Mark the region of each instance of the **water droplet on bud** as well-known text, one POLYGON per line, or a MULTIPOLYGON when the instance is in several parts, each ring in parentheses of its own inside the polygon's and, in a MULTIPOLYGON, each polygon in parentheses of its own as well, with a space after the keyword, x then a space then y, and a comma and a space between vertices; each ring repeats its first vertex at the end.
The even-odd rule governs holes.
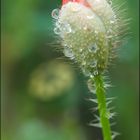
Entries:
POLYGON ((83 51, 82 47, 80 50, 79 48, 79 52, 82 52, 83 51))
POLYGON ((85 68, 82 68, 83 74, 88 77, 89 76, 92 74, 85 68))
POLYGON ((83 29, 86 30, 89 28, 86 26, 84 26, 83 29))
POLYGON ((97 60, 96 60, 90 63, 91 68, 92 66, 94 69, 97 65, 97 60))
POLYGON ((66 23, 63 23, 63 25, 61 25, 62 31, 64 33, 71 33, 72 31, 70 24, 66 23))
POLYGON ((74 55, 72 50, 70 50, 72 49, 66 46, 64 46, 64 48, 63 52, 65 56, 71 58, 69 59, 74 59, 74 55))
POLYGON ((51 12, 53 13, 51 14, 54 19, 58 19, 60 11, 59 9, 55 9, 51 12))
POLYGON ((58 20, 55 24, 56 27, 60 28, 61 25, 59 21, 58 20))
POLYGON ((86 17, 89 19, 93 19, 95 17, 92 15, 86 17))
POLYGON ((82 61, 82 64, 83 66, 86 65, 86 61, 82 61))
POLYGON ((98 71, 96 69, 94 72, 94 75, 98 75, 98 71))
POLYGON ((96 43, 91 45, 88 47, 89 52, 91 52, 96 53, 99 48, 98 47, 96 43))
POLYGON ((90 78, 87 82, 87 84, 89 91, 95 94, 96 93, 96 89, 94 84, 92 80, 90 78))
POLYGON ((95 30, 95 34, 98 34, 98 32, 99 31, 95 30))
POLYGON ((58 35, 58 34, 62 33, 61 32, 60 28, 56 27, 55 29, 54 27, 54 33, 58 35))
POLYGON ((113 20, 111 20, 110 23, 113 24, 116 22, 113 20))

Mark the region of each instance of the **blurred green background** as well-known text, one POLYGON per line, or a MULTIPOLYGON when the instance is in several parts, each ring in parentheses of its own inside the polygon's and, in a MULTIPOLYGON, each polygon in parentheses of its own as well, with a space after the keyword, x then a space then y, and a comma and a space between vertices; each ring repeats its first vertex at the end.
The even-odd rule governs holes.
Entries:
MULTIPOLYGON (((66 59, 61 52, 57 51, 57 46, 59 49, 59 45, 57 42, 57 38, 53 32, 53 25, 54 23, 51 14, 52 10, 61 6, 61 0, 1 0, 2 7, 1 16, 2 21, 1 40, 2 47, 1 51, 2 57, 2 83, 1 97, 2 127, 2 140, 102 140, 101 131, 100 129, 88 126, 89 122, 95 118, 89 109, 96 106, 96 105, 85 100, 93 95, 88 91, 86 83, 87 80, 74 63, 66 59)), ((126 1, 128 10, 128 16, 132 18, 132 22, 130 24, 131 35, 129 41, 119 50, 118 59, 109 70, 110 79, 114 86, 108 90, 108 96, 116 96, 118 100, 114 100, 112 105, 116 106, 115 110, 119 115, 115 119, 117 125, 112 128, 122 134, 115 140, 138 140, 139 134, 139 88, 138 83, 139 59, 138 61, 139 49, 138 47, 139 43, 139 17, 138 10, 139 0, 120 0, 120 2, 126 1)))

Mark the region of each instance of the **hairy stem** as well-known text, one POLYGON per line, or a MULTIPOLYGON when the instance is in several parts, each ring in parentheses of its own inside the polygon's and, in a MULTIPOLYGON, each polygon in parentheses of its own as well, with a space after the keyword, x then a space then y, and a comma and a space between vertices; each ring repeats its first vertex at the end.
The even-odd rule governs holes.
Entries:
POLYGON ((102 128, 104 140, 112 140, 111 133, 111 129, 109 120, 108 115, 107 107, 106 104, 106 100, 105 91, 103 79, 101 75, 98 75, 93 78, 93 79, 95 83, 96 91, 97 98, 98 102, 98 106, 100 118, 100 121, 102 128))

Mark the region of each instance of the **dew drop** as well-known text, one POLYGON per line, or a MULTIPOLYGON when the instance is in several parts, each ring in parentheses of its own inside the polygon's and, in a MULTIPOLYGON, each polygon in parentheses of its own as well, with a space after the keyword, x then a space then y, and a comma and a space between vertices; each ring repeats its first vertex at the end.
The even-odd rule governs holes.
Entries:
POLYGON ((82 52, 83 51, 82 47, 80 50, 79 48, 79 52, 82 52))
POLYGON ((88 47, 89 52, 91 52, 96 53, 99 48, 98 47, 96 43, 91 45, 88 47))
POLYGON ((81 58, 84 59, 86 58, 86 52, 82 52, 84 53, 81 53, 81 58))
POLYGON ((91 68, 92 66, 94 69, 97 65, 97 60, 96 60, 90 63, 91 68))
POLYGON ((71 49, 72 48, 70 48, 66 46, 64 46, 64 48, 63 52, 65 56, 71 58, 69 59, 74 59, 74 55, 71 49))
POLYGON ((56 27, 60 28, 61 26, 60 22, 58 20, 55 24, 56 27))
POLYGON ((83 66, 86 65, 86 61, 82 61, 82 64, 83 66))
POLYGON ((107 32, 106 38, 112 38, 113 37, 112 34, 112 30, 110 28, 107 32))
POLYGON ((108 39, 112 38, 112 35, 107 35, 106 38, 108 39))
POLYGON ((62 33, 61 32, 60 28, 56 27, 54 29, 54 33, 58 35, 58 34, 62 33))
POLYGON ((111 20, 110 23, 113 24, 116 22, 113 20, 111 20))
POLYGON ((63 23, 61 26, 63 32, 66 33, 71 33, 72 31, 70 24, 66 23, 63 23))
POLYGON ((94 75, 98 75, 98 71, 96 69, 94 72, 94 75))
POLYGON ((55 9, 51 12, 53 13, 51 14, 54 19, 58 19, 60 11, 59 9, 55 9))
POLYGON ((82 68, 83 74, 86 76, 90 76, 91 74, 86 68, 82 68))
POLYGON ((90 78, 87 83, 87 84, 89 91, 95 94, 96 93, 96 89, 94 84, 92 80, 90 78))
POLYGON ((93 78, 94 76, 95 75, 90 75, 90 78, 93 78))
POLYGON ((86 17, 89 19, 93 19, 95 17, 92 15, 86 17))
POLYGON ((86 26, 84 26, 83 29, 86 30, 89 28, 86 26))
POLYGON ((62 42, 62 46, 67 47, 68 46, 66 42, 62 42))
POLYGON ((95 34, 98 34, 98 32, 99 31, 95 30, 95 34))

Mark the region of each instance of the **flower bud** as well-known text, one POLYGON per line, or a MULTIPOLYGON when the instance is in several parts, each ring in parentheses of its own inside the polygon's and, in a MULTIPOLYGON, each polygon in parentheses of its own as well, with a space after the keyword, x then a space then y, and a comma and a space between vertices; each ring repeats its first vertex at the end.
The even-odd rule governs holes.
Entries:
POLYGON ((81 2, 65 2, 60 11, 53 11, 53 15, 57 15, 54 31, 54 32, 60 36, 61 40, 61 44, 62 44, 64 48, 63 49, 64 54, 71 59, 74 59, 79 65, 82 69, 85 75, 89 76, 92 75, 98 75, 99 73, 103 73, 104 71, 107 67, 108 66, 111 55, 111 49, 117 47, 114 45, 116 45, 118 34, 119 29, 118 28, 118 20, 110 4, 105 0, 87 0, 85 5, 85 3, 81 2))

